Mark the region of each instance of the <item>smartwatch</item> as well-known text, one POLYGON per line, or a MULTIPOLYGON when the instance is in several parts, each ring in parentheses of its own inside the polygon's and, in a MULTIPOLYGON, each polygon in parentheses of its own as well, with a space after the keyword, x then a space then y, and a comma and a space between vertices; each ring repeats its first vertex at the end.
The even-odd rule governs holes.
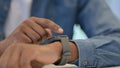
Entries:
POLYGON ((56 36, 51 39, 50 38, 50 42, 60 41, 62 45, 62 55, 60 60, 54 63, 56 65, 65 65, 68 61, 71 55, 69 41, 69 39, 67 35, 59 35, 57 36, 56 36))

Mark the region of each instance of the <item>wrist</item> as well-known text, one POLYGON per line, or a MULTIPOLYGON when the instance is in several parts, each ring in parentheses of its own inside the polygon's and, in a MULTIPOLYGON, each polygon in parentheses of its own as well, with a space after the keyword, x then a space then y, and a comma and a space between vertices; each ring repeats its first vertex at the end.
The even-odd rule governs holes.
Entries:
MULTIPOLYGON (((77 58, 78 60, 78 49, 75 43, 73 42, 69 42, 71 55, 68 62, 72 62, 76 60, 77 58)), ((62 57, 62 49, 63 51, 61 42, 57 41, 52 44, 54 44, 53 48, 54 46, 55 51, 58 55, 59 57, 57 61, 59 61, 62 57)))
POLYGON ((71 55, 69 59, 69 62, 72 62, 76 60, 77 58, 78 60, 78 49, 75 43, 73 42, 69 42, 70 46, 70 49, 71 55))
POLYGON ((51 45, 57 55, 58 56, 60 57, 58 58, 57 61, 61 59, 62 51, 62 46, 61 42, 57 41, 52 43, 54 45, 51 45))
MULTIPOLYGON (((41 57, 43 58, 41 60, 44 58, 45 60, 48 60, 44 62, 43 64, 45 63, 45 64, 52 64, 59 60, 59 59, 61 59, 61 52, 62 52, 62 47, 60 42, 55 42, 45 45, 39 47, 39 52, 44 52, 44 53, 40 53, 40 55, 42 55, 41 57), (43 57, 42 56, 43 56, 43 57)), ((43 61, 44 61, 44 60, 43 61)))

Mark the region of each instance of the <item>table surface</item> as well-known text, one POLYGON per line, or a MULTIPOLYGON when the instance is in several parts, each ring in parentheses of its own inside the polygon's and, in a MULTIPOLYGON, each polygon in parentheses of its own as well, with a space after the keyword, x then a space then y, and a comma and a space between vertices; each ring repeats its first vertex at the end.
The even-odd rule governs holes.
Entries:
POLYGON ((45 66, 41 68, 78 68, 78 67, 72 64, 67 64, 63 66, 56 66, 52 64, 48 65, 45 65, 45 66))
MULTIPOLYGON (((45 66, 41 68, 78 68, 78 67, 72 64, 67 64, 63 66, 56 66, 52 64, 48 65, 45 65, 45 66)), ((114 67, 105 67, 108 68, 120 68, 120 66, 116 66, 114 67)))

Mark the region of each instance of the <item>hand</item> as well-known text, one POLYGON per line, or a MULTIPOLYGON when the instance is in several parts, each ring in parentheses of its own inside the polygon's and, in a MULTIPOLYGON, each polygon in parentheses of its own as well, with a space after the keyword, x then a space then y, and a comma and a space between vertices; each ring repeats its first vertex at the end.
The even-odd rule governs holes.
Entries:
POLYGON ((48 38, 52 37, 52 32, 51 31, 55 32, 56 33, 62 33, 63 31, 63 29, 56 24, 50 20, 42 18, 33 17, 29 18, 29 19, 25 21, 13 31, 11 35, 4 40, 0 42, 0 56, 2 54, 7 47, 15 41, 19 42, 28 43, 36 43, 44 41, 47 37, 48 38))
POLYGON ((52 37, 52 32, 50 31, 52 31, 59 34, 63 33, 63 29, 56 24, 52 21, 44 18, 30 17, 32 18, 30 18, 22 23, 17 29, 16 27, 16 29, 7 39, 11 40, 15 40, 20 42, 31 43, 35 43, 42 42, 42 40, 44 40, 48 38, 52 37))
POLYGON ((0 68, 35 68, 39 68, 43 65, 50 64, 55 62, 60 59, 61 51, 62 51, 62 47, 60 42, 54 42, 56 43, 47 44, 49 45, 40 46, 36 46, 36 44, 32 44, 18 43, 14 43, 8 47, 2 55, 0 59, 0 68), (37 65, 35 65, 35 67, 34 66, 34 63, 37 63, 37 65), (31 66, 31 62, 32 64, 33 66, 31 66))

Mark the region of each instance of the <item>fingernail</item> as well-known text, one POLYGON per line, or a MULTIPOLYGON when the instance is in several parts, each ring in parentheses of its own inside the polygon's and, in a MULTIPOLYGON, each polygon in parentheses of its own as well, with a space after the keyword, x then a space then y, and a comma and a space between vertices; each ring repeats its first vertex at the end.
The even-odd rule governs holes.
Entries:
POLYGON ((59 33, 63 33, 64 30, 61 28, 59 28, 58 31, 59 33))

